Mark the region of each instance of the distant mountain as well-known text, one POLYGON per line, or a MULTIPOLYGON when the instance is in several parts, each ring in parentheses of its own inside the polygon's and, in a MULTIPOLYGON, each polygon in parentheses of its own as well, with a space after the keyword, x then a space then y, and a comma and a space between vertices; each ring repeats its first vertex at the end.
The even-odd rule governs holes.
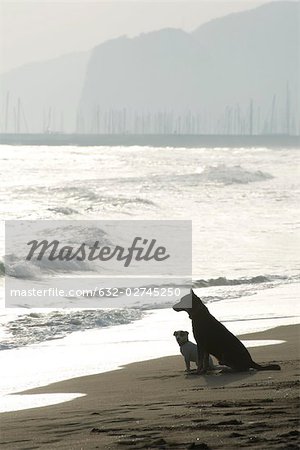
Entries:
POLYGON ((96 114, 102 114, 101 126, 111 132, 122 128, 126 118, 126 128, 139 132, 169 128, 169 131, 203 132, 256 132, 293 131, 296 126, 295 121, 299 96, 299 2, 276 2, 265 5, 254 10, 233 14, 207 23, 190 34, 174 29, 167 29, 142 35, 132 39, 124 37, 110 41, 95 48, 90 58, 80 103, 81 116, 92 128, 96 120, 96 114))
POLYGON ((96 47, 90 52, 67 55, 51 61, 29 64, 0 76, 1 106, 2 112, 0 126, 3 131, 7 122, 10 131, 17 127, 21 116, 21 127, 24 132, 23 112, 27 119, 29 130, 71 131, 113 133, 252 133, 299 132, 299 45, 300 3, 283 1, 270 3, 249 11, 234 14, 214 20, 189 33, 176 29, 166 29, 145 34, 132 38, 122 37, 108 41, 96 47))
POLYGON ((5 131, 6 124, 9 132, 14 132, 18 124, 17 116, 19 116, 19 127, 22 132, 26 132, 26 124, 29 132, 38 132, 64 129, 69 131, 74 130, 76 119, 77 109, 87 64, 90 54, 89 52, 68 54, 48 61, 30 63, 0 75, 1 111, 1 131, 5 131), (20 98, 20 106, 17 105, 20 98))
POLYGON ((166 106, 180 109, 184 107, 188 108, 194 98, 194 86, 201 77, 199 70, 206 59, 205 55, 196 41, 192 36, 180 30, 172 29, 166 29, 145 34, 132 39, 124 37, 107 42, 94 49, 88 67, 82 97, 82 105, 99 104, 104 107, 123 108, 121 107, 154 109, 166 106), (192 85, 186 81, 192 81, 192 85))
POLYGON ((281 100, 281 107, 286 96, 286 87, 288 82, 290 91, 299 95, 300 17, 300 2, 285 2, 266 4, 256 9, 241 13, 233 14, 223 18, 215 20, 200 27, 192 34, 199 44, 204 47, 210 59, 210 86, 215 94, 215 98, 219 99, 219 103, 232 104, 236 102, 245 103, 251 98, 266 108, 270 108, 273 94, 277 95, 277 101, 281 100))

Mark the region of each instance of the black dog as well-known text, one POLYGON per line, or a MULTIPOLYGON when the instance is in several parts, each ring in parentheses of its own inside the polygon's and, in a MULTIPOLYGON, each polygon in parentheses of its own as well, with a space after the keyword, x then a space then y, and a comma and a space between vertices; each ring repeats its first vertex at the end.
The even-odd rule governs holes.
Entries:
POLYGON ((176 311, 186 311, 191 319, 192 323, 193 333, 198 346, 198 350, 199 368, 198 373, 202 374, 207 372, 209 357, 210 354, 216 357, 221 365, 225 365, 231 368, 235 371, 246 371, 252 368, 259 370, 281 370, 280 366, 275 364, 262 366, 254 362, 245 346, 222 324, 214 317, 209 312, 207 308, 191 289, 191 294, 182 297, 181 301, 172 307, 176 311))

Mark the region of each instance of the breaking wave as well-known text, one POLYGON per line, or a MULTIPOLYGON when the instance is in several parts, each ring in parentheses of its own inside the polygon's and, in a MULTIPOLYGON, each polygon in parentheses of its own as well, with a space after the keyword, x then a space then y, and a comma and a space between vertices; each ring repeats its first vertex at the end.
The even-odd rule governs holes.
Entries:
MULTIPOLYGON (((19 260, 16 258, 12 257, 10 258, 6 258, 5 271, 6 275, 15 278, 33 280, 37 280, 42 278, 46 274, 66 273, 79 272, 93 272, 95 269, 95 265, 85 261, 78 261, 76 260, 68 261, 67 266, 65 261, 56 260, 54 261, 49 261, 48 258, 44 258, 39 261, 37 259, 33 259, 30 261, 19 260)), ((4 264, 3 266, 3 276, 4 274, 4 264)), ((1 272, 1 265, 0 270, 1 272)))
MULTIPOLYGON (((16 278, 25 279, 40 279, 45 275, 53 275, 63 273, 69 274, 82 272, 84 273, 97 271, 98 264, 86 260, 82 261, 75 259, 68 261, 56 259, 57 260, 49 260, 47 256, 49 253, 45 252, 46 257, 42 257, 40 261, 37 258, 37 254, 32 257, 30 261, 25 260, 26 254, 22 257, 12 254, 4 256, 6 275, 16 278)), ((95 244, 96 239, 100 246, 107 245, 112 246, 113 244, 106 232, 98 227, 93 226, 85 227, 79 221, 79 225, 75 224, 67 225, 58 225, 57 228, 46 228, 42 231, 49 237, 49 243, 51 239, 64 241, 69 245, 76 249, 84 242, 87 246, 95 244)), ((1 265, 0 272, 1 274, 1 265)))
MULTIPOLYGON (((127 205, 137 204, 149 206, 157 206, 154 202, 148 199, 140 197, 111 196, 108 196, 96 190, 99 188, 93 189, 92 187, 74 186, 66 186, 59 188, 54 188, 53 191, 60 194, 66 194, 74 199, 78 201, 81 200, 91 202, 91 201, 95 204, 111 205, 117 207, 124 207, 127 205)), ((63 208, 52 208, 53 211, 63 208)), ((115 184, 118 180, 114 180, 115 184)), ((61 210, 56 212, 62 212, 61 210)))
POLYGON ((47 208, 48 210, 49 211, 60 214, 65 215, 79 214, 80 213, 76 210, 72 208, 68 207, 53 207, 51 208, 47 208))
POLYGON ((210 166, 206 167, 200 175, 201 179, 206 181, 227 184, 246 184, 254 182, 265 181, 274 177, 270 174, 259 170, 255 171, 247 170, 243 168, 239 165, 229 167, 223 164, 215 166, 210 166))
POLYGON ((198 288, 204 288, 216 286, 233 286, 238 285, 255 284, 268 283, 276 281, 281 281, 292 280, 288 277, 283 275, 282 276, 278 275, 269 276, 260 275, 248 278, 229 279, 225 277, 220 277, 207 280, 201 279, 193 281, 193 287, 198 288))
POLYGON ((272 174, 258 170, 249 170, 244 168, 239 165, 232 166, 228 166, 224 164, 220 164, 215 166, 207 166, 195 173, 159 175, 152 176, 151 181, 149 178, 141 177, 128 177, 120 179, 117 181, 128 184, 128 183, 135 184, 147 179, 147 183, 160 184, 166 184, 174 182, 177 183, 197 185, 199 183, 214 183, 226 185, 237 184, 248 184, 248 183, 265 181, 274 178, 272 174))
POLYGON ((136 320, 141 319, 143 315, 142 311, 135 309, 115 309, 113 310, 91 310, 69 311, 54 311, 50 313, 41 313, 33 312, 27 315, 23 315, 18 319, 8 322, 5 327, 5 332, 9 334, 0 342, 0 350, 9 349, 42 342, 47 340, 60 339, 74 332, 100 328, 117 325, 128 324, 136 320))

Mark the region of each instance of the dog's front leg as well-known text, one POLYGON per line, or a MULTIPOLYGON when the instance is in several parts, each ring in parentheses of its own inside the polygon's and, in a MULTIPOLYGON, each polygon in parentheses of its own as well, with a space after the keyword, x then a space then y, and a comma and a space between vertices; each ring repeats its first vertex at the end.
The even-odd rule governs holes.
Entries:
POLYGON ((204 352, 203 361, 203 373, 206 373, 208 371, 209 367, 209 354, 208 352, 204 352))
POLYGON ((190 362, 189 358, 186 357, 185 359, 186 371, 186 372, 190 372, 191 371, 190 366, 190 362))
POLYGON ((206 354, 201 347, 200 349, 198 344, 197 348, 198 358, 198 368, 197 373, 200 374, 205 374, 207 370, 207 368, 205 365, 206 354))

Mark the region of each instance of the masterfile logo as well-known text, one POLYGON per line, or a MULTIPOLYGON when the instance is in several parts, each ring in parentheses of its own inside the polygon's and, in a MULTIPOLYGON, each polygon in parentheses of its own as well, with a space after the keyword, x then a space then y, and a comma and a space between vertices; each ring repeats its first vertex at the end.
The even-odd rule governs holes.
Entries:
POLYGON ((191 221, 141 221, 137 220, 121 221, 6 221, 6 251, 5 262, 6 284, 6 306, 47 307, 70 307, 70 303, 75 307, 103 306, 104 299, 126 297, 126 303, 134 297, 145 297, 157 299, 163 296, 178 297, 183 293, 181 289, 189 288, 192 270, 191 255, 192 251, 191 221))
POLYGON ((105 262, 115 258, 116 260, 122 262, 126 268, 131 264, 132 260, 139 261, 149 261, 153 259, 158 262, 170 258, 164 246, 157 246, 157 239, 148 240, 141 237, 135 237, 131 245, 127 248, 117 245, 113 247, 106 245, 101 246, 100 242, 96 241, 91 246, 84 243, 77 246, 64 245, 60 246, 60 242, 56 240, 49 242, 45 240, 40 241, 34 240, 27 243, 30 247, 30 251, 26 257, 26 261, 30 261, 35 257, 39 261, 46 256, 50 261, 58 260, 63 261, 70 261, 75 259, 78 261, 95 261, 97 260, 105 262), (47 256, 47 251, 51 252, 47 256))

